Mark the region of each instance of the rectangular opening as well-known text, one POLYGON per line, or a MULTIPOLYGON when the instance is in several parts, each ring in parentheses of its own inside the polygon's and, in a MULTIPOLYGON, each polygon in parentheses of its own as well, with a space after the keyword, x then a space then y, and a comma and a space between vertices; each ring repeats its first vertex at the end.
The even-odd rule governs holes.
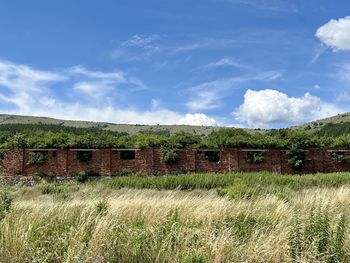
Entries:
POLYGON ((219 162, 220 160, 220 152, 218 151, 206 151, 204 152, 205 156, 205 160, 212 162, 219 162))
POLYGON ((92 151, 77 151, 76 154, 76 159, 81 162, 89 162, 92 158, 92 151))
POLYGON ((123 150, 121 151, 120 152, 120 159, 123 160, 134 160, 136 156, 135 150, 123 150))

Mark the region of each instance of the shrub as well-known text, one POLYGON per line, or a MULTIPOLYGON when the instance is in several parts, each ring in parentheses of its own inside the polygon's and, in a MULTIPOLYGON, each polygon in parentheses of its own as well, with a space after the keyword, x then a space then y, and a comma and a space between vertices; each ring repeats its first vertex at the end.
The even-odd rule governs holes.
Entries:
POLYGON ((160 159, 162 163, 171 164, 178 162, 180 159, 177 152, 174 148, 170 147, 161 147, 160 152, 160 159))
POLYGON ((90 151, 79 151, 76 156, 77 160, 81 162, 89 162, 92 158, 92 152, 90 151))
POLYGON ((27 164, 32 165, 40 165, 45 163, 48 159, 48 153, 46 152, 31 152, 29 156, 29 158, 27 164))
POLYGON ((331 155, 332 162, 333 161, 339 163, 346 163, 348 159, 345 153, 341 152, 333 152, 331 155))
POLYGON ((264 152, 260 151, 249 151, 248 153, 247 151, 247 156, 248 160, 250 163, 259 164, 264 162, 264 152))
POLYGON ((79 183, 83 183, 87 181, 89 177, 90 174, 88 172, 84 171, 79 171, 81 172, 75 173, 73 175, 77 180, 79 183))
POLYGON ((292 150, 288 150, 286 154, 287 154, 288 158, 288 163, 293 169, 298 170, 302 169, 307 163, 308 160, 306 154, 304 150, 298 149, 290 149, 292 150))

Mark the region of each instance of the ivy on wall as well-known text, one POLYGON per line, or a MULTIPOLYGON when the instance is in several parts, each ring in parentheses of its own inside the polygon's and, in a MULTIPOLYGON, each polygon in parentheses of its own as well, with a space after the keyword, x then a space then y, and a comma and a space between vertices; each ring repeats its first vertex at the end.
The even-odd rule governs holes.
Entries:
POLYGON ((30 152, 29 157, 27 164, 32 165, 41 165, 45 163, 48 159, 48 152, 30 152))
POLYGON ((180 158, 176 150, 176 149, 173 148, 169 146, 163 146, 165 147, 161 147, 160 152, 160 160, 162 163, 171 164, 177 163, 180 159, 180 158))
POLYGON ((248 161, 251 163, 258 164, 263 163, 265 159, 264 154, 264 152, 262 151, 248 151, 247 154, 248 161))
POLYGON ((293 169, 298 170, 302 169, 307 164, 308 160, 306 153, 304 150, 296 148, 289 149, 286 153, 288 157, 288 163, 293 169))

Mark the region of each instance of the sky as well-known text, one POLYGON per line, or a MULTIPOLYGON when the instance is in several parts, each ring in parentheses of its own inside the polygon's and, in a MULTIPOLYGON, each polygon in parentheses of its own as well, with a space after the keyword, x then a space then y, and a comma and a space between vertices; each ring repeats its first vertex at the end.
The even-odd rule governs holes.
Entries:
POLYGON ((203 0, 197 1, 171 0, 38 0, 34 1, 2 0, 0 7, 0 113, 50 117, 64 119, 98 121, 132 124, 169 124, 212 125, 257 128, 273 128, 286 127, 350 111, 350 0, 203 0))

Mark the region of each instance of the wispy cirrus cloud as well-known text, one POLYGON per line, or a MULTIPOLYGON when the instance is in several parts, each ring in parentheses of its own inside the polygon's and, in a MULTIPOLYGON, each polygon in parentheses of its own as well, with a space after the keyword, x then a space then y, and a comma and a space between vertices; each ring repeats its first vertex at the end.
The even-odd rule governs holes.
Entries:
POLYGON ((222 103, 221 101, 227 94, 227 92, 237 89, 240 89, 240 84, 250 81, 258 80, 263 81, 272 81, 282 77, 284 72, 280 70, 272 70, 270 71, 263 71, 258 73, 248 74, 236 77, 221 79, 216 80, 203 83, 198 85, 191 88, 190 91, 193 95, 190 99, 186 104, 186 105, 190 111, 207 110, 213 109, 221 107, 222 103))
POLYGON ((110 55, 112 59, 120 59, 132 61, 141 60, 149 57, 161 51, 160 45, 158 44, 159 36, 155 34, 151 35, 133 35, 128 39, 120 43, 118 47, 113 50, 110 55))
POLYGON ((231 3, 236 4, 247 5, 247 6, 262 10, 280 12, 298 12, 298 9, 296 5, 290 1, 284 0, 225 0, 231 3))

